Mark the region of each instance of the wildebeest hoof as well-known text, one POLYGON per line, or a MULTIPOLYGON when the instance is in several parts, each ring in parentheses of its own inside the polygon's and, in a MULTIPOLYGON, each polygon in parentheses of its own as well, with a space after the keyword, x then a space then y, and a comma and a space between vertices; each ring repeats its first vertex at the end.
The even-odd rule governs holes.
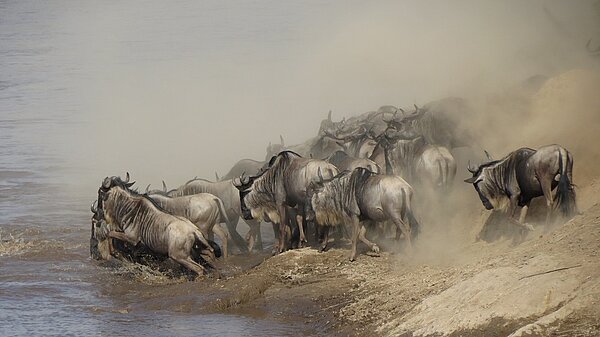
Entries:
POLYGON ((375 243, 372 248, 372 251, 377 254, 379 254, 380 253, 380 249, 375 243))
POLYGON ((525 228, 526 229, 529 231, 534 231, 535 229, 531 224, 527 223, 523 224, 523 225, 525 228))

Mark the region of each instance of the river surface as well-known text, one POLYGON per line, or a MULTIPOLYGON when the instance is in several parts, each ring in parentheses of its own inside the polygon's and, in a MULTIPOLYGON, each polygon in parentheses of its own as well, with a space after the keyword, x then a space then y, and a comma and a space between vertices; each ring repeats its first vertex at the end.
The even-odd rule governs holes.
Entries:
POLYGON ((147 68, 162 62, 188 58, 200 52, 211 53, 210 46, 218 49, 237 44, 237 50, 251 51, 253 38, 275 44, 293 24, 294 16, 280 7, 270 8, 270 2, 180 2, 172 7, 162 2, 133 1, 126 4, 117 1, 97 2, 75 1, 0 1, 0 336, 94 336, 99 335, 162 336, 276 336, 297 335, 298 325, 280 321, 259 313, 251 315, 203 314, 187 305, 191 296, 195 303, 203 303, 195 291, 204 281, 141 280, 124 271, 96 263, 89 258, 90 213, 89 206, 103 177, 124 172, 107 172, 95 166, 94 155, 85 156, 78 143, 87 137, 82 132, 93 119, 87 112, 99 79, 105 83, 113 71, 140 64, 147 68), (261 7, 271 20, 250 30, 243 30, 241 24, 219 25, 218 17, 229 17, 229 22, 246 17, 243 9, 261 7), (103 47, 113 44, 125 46, 126 53, 114 56, 115 51, 103 47), (198 31, 208 32, 209 40, 185 39, 198 31), (271 34, 269 24, 279 22, 277 31, 271 34), (144 21, 143 27, 155 28, 136 35, 144 21), (127 21, 136 16, 136 22, 127 21))

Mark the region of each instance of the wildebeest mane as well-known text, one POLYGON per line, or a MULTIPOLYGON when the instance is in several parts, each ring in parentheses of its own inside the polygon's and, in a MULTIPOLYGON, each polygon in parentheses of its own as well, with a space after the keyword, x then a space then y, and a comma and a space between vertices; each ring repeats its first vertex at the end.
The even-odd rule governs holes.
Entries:
POLYGON ((345 171, 337 175, 332 179, 325 183, 321 191, 319 192, 320 200, 316 214, 318 223, 324 225, 337 225, 347 221, 350 216, 360 214, 359 202, 362 191, 362 187, 367 179, 375 173, 363 168, 357 168, 352 171, 345 171))
MULTIPOLYGON (((528 148, 521 148, 510 153, 502 159, 493 161, 480 165, 477 174, 480 174, 484 168, 493 168, 492 170, 488 170, 482 183, 486 185, 492 191, 496 191, 502 195, 507 195, 510 190, 510 186, 518 186, 516 171, 518 163, 535 153, 535 150, 528 148)), ((479 191, 478 184, 474 187, 479 191)))

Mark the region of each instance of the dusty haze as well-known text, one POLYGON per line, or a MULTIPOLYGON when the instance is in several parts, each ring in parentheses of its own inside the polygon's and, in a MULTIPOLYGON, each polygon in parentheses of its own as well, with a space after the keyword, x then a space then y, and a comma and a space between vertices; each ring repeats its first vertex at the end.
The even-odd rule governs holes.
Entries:
MULTIPOLYGON (((192 3, 130 3, 128 10, 114 10, 110 5, 76 4, 63 10, 52 24, 61 25, 69 32, 61 51, 72 59, 78 69, 72 86, 73 92, 81 101, 81 110, 56 138, 43 141, 57 144, 74 173, 82 174, 85 188, 95 187, 103 176, 129 172, 141 183, 159 184, 162 178, 172 187, 194 176, 214 178, 214 171, 224 174, 239 158, 263 159, 268 141, 277 142, 281 133, 288 144, 299 143, 315 135, 320 121, 331 108, 335 119, 368 111, 385 104, 402 105, 421 104, 450 95, 472 98, 480 114, 505 113, 506 106, 491 110, 489 97, 514 87, 533 75, 554 76, 572 68, 597 68, 600 61, 586 55, 585 44, 590 37, 600 44, 600 4, 596 1, 535 1, 483 2, 479 1, 443 2, 404 2, 318 1, 295 3, 272 1, 192 3)), ((501 146, 496 146, 496 151, 507 151, 501 146)))

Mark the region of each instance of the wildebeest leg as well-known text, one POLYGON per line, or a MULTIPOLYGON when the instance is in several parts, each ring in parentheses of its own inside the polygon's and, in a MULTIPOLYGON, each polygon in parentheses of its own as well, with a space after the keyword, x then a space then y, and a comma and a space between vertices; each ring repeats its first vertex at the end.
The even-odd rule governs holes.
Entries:
POLYGON ((274 236, 273 253, 277 252, 279 249, 279 244, 280 228, 278 223, 273 222, 271 223, 273 228, 274 236))
POLYGON ((111 231, 107 234, 109 238, 113 238, 129 243, 134 246, 138 244, 139 240, 138 240, 131 238, 124 233, 123 232, 111 231))
POLYGON ((540 179, 540 183, 544 197, 545 197, 547 208, 545 223, 547 229, 550 225, 550 220, 552 216, 553 210, 553 200, 554 200, 551 187, 551 181, 544 180, 540 179))
POLYGON ((398 217, 392 219, 397 228, 397 231, 400 231, 405 237, 407 243, 408 249, 409 254, 412 254, 412 245, 411 230, 407 223, 398 217))
POLYGON ((226 223, 228 231, 233 242, 239 248, 242 253, 248 253, 248 248, 246 242, 242 236, 237 232, 237 223, 239 219, 239 217, 235 216, 237 217, 229 217, 230 221, 226 223))
POLYGON ((371 224, 363 224, 360 226, 359 239, 369 247, 370 247, 373 252, 377 253, 381 252, 378 246, 367 239, 365 233, 366 235, 367 230, 366 226, 371 224))
POLYGON ((280 253, 284 252, 287 248, 286 239, 287 234, 288 220, 287 216, 286 207, 285 205, 278 205, 278 211, 280 215, 279 232, 279 239, 278 252, 280 253))
POLYGON ((360 233, 360 225, 361 225, 358 219, 353 219, 352 224, 352 248, 350 258, 350 262, 355 261, 357 250, 357 243, 360 233))
POLYGON ((187 258, 177 258, 173 257, 173 261, 174 260, 188 269, 196 273, 200 276, 201 275, 203 275, 206 270, 203 266, 194 261, 191 257, 188 256, 187 258))
POLYGON ((255 242, 257 250, 261 251, 262 253, 263 248, 263 244, 261 230, 261 222, 257 221, 256 222, 256 227, 255 225, 256 231, 256 237, 255 242))
POLYGON ((226 258, 228 257, 228 243, 227 243, 229 236, 222 228, 219 224, 215 224, 213 227, 213 232, 218 236, 222 243, 223 247, 223 257, 226 258))
POLYGON ((323 242, 322 240, 321 246, 319 250, 320 252, 324 252, 326 250, 329 239, 329 234, 331 227, 329 226, 325 226, 323 229, 324 233, 323 238, 323 242))
MULTIPOLYGON (((298 224, 299 230, 300 239, 299 246, 303 248, 303 244, 307 241, 305 237, 304 227, 305 221, 306 219, 304 210, 303 210, 301 215, 297 215, 296 218, 298 224)), ((304 207, 301 208, 304 209, 304 207)))

